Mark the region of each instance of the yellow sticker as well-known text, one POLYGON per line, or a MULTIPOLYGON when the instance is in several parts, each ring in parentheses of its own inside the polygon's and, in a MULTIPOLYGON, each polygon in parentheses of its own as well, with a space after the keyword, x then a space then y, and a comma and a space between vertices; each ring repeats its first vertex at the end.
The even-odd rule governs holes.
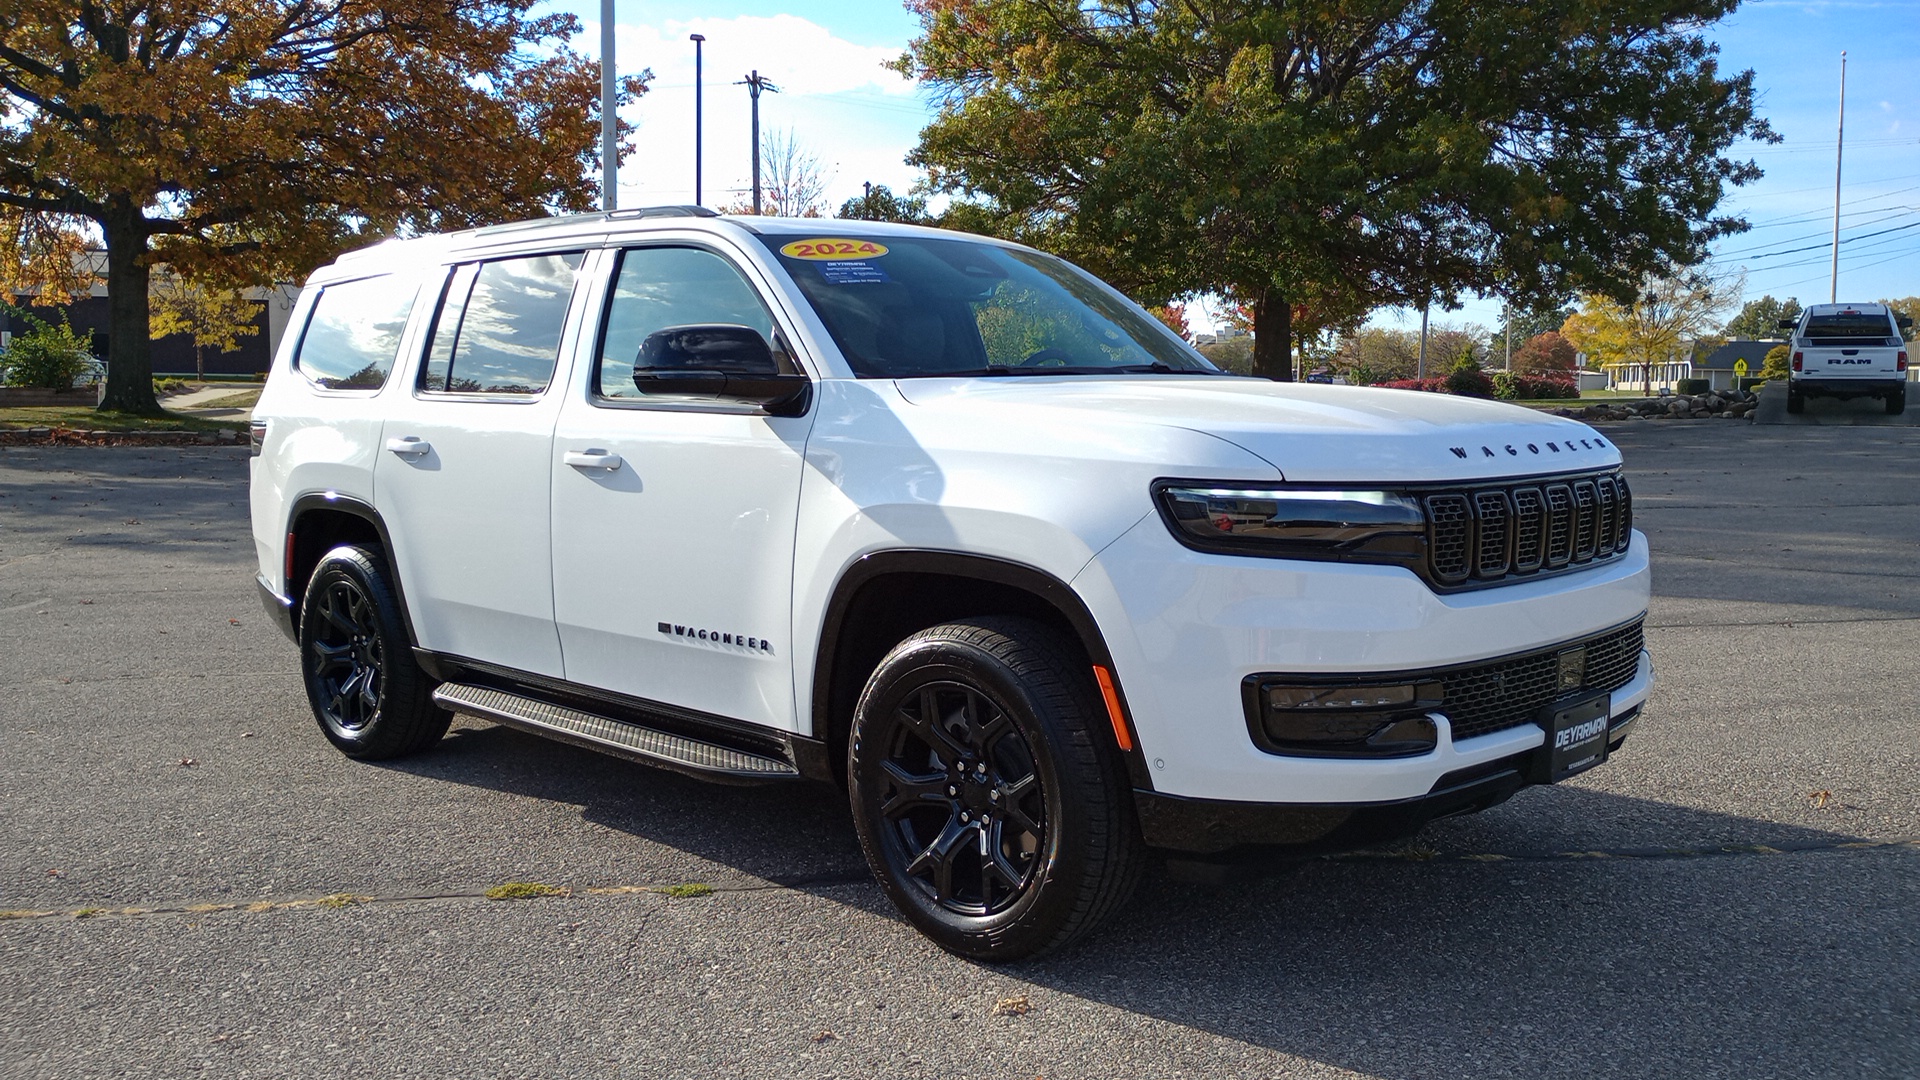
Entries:
POLYGON ((824 238, 792 242, 781 247, 780 252, 786 257, 811 260, 854 261, 876 258, 888 254, 888 248, 876 242, 841 238, 824 238))

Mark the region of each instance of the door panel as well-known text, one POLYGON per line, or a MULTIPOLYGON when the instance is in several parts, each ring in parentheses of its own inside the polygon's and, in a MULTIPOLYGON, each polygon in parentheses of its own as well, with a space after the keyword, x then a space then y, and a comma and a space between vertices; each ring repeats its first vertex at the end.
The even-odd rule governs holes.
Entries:
POLYGON ((562 395, 549 386, 566 375, 556 370, 563 347, 569 309, 585 309, 575 286, 583 256, 576 253, 503 259, 457 267, 449 278, 406 418, 387 421, 375 479, 376 501, 389 527, 420 646, 556 677, 563 671, 553 615, 549 510, 552 434, 562 395))
POLYGON ((811 419, 762 416, 755 408, 643 396, 630 381, 639 343, 655 329, 693 324, 727 323, 772 333, 777 356, 785 354, 771 318, 741 273, 718 254, 689 246, 630 249, 619 258, 594 368, 560 411, 552 457, 554 609, 569 680, 672 705, 789 730, 795 727, 790 648, 793 537, 805 441, 811 419))

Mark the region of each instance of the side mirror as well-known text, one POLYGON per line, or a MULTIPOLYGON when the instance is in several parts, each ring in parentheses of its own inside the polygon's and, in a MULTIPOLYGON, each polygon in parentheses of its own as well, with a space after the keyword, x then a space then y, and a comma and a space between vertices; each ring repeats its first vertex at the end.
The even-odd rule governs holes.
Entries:
POLYGON ((1914 320, 1912 316, 1900 315, 1896 319, 1897 326, 1900 330, 1904 331, 1912 329, 1914 325, 1914 320))
POLYGON ((1778 329, 1785 330, 1792 330, 1796 328, 1799 319, 1781 319, 1778 323, 1778 329))
POLYGON ((782 374, 766 340, 751 327, 727 324, 673 326, 653 333, 642 342, 636 357, 632 379, 641 394, 706 397, 757 404, 773 415, 798 415, 806 410, 811 384, 806 374, 782 374))

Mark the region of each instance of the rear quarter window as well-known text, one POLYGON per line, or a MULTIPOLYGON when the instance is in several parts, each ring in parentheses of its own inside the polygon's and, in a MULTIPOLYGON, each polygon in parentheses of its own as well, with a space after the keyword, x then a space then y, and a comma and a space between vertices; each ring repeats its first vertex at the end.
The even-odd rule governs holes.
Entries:
POLYGON ((326 389, 375 390, 381 388, 392 370, 416 294, 415 283, 385 275, 324 286, 314 305, 295 355, 294 366, 311 382, 326 389))

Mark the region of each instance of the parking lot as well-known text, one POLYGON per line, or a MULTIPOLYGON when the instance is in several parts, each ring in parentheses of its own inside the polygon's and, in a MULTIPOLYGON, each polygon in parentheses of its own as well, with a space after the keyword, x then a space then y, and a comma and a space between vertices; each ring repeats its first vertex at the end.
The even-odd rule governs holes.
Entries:
POLYGON ((1615 424, 1657 575, 1648 635, 1661 684, 1636 733, 1605 768, 1376 852, 1287 863, 1219 884, 1156 871, 1108 930, 1066 954, 1002 969, 941 954, 894 915, 861 860, 843 802, 823 787, 727 789, 464 720, 435 753, 387 765, 350 762, 321 739, 301 694, 295 653, 255 601, 242 448, 0 448, 0 910, 0 1076, 979 1077, 1913 1077, 1920 1063, 1920 429, 1764 426, 1700 421, 1615 424), (570 895, 491 901, 484 891, 511 881, 554 885, 570 895))

